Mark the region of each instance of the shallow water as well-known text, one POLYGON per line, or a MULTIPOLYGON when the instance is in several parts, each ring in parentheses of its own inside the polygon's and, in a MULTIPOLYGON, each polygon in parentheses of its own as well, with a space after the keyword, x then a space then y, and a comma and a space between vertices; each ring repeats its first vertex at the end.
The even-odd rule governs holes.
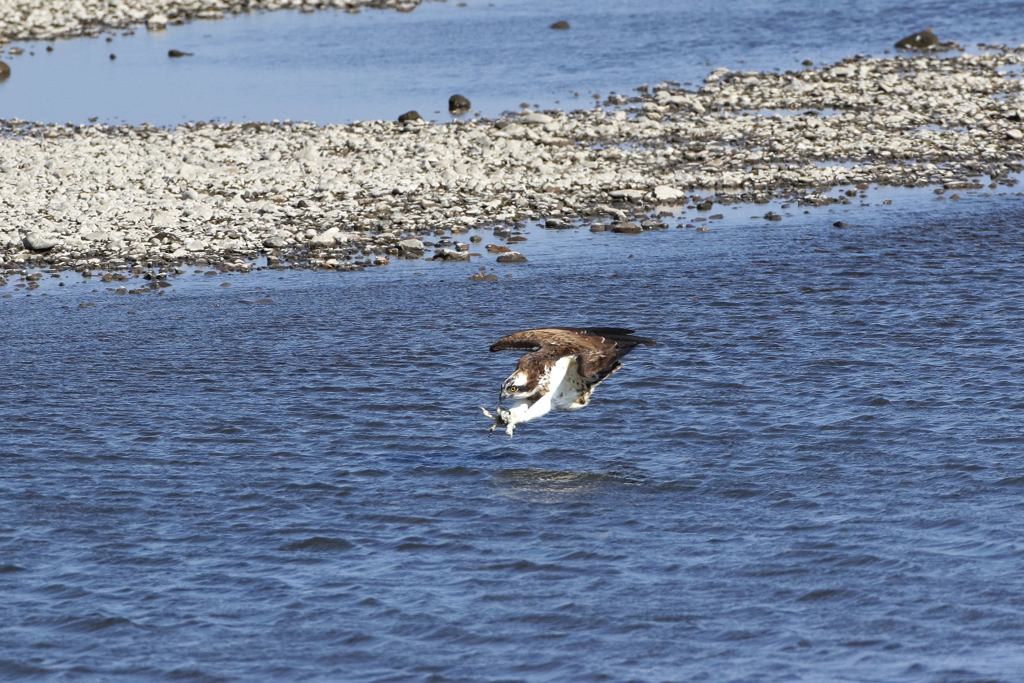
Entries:
POLYGON ((102 283, 0 299, 0 678, 18 680, 1016 681, 1024 668, 1024 573, 1020 532, 1024 462, 1019 328, 1024 320, 1024 197, 967 195, 959 203, 901 190, 872 191, 870 201, 894 196, 894 205, 809 210, 793 207, 725 207, 709 231, 673 230, 631 236, 530 230, 530 264, 497 266, 489 256, 475 264, 404 263, 343 276, 288 271, 179 279, 165 295, 115 296, 102 283), (488 435, 477 405, 491 405, 517 354, 487 354, 487 345, 509 331, 538 325, 628 325, 662 344, 640 349, 597 392, 591 406, 522 425, 513 440, 488 435), (498 284, 465 280, 482 263, 503 277, 498 284), (780 224, 750 218, 772 208, 786 216, 780 224))
POLYGON ((428 119, 446 120, 449 95, 463 93, 483 115, 494 116, 525 103, 568 110, 590 106, 592 94, 627 93, 640 84, 669 80, 699 84, 712 68, 800 70, 802 61, 832 62, 857 53, 881 56, 900 38, 931 25, 942 40, 954 40, 977 52, 977 42, 1017 45, 1024 39, 1020 0, 894 3, 885 0, 767 3, 744 0, 701 2, 671 0, 625 3, 615 0, 471 0, 465 4, 428 2, 410 13, 366 10, 355 16, 332 10, 306 14, 290 11, 234 16, 218 21, 197 21, 153 34, 141 27, 134 36, 56 41, 50 54, 42 42, 29 43, 22 57, 6 57, 13 75, 0 85, 0 118, 83 123, 92 116, 104 121, 172 125, 186 121, 217 119, 234 121, 284 119, 337 123, 366 119, 392 119, 412 108, 428 119), (192 57, 168 59, 169 48, 195 53, 192 57), (570 31, 552 31, 549 24, 568 19, 570 31))

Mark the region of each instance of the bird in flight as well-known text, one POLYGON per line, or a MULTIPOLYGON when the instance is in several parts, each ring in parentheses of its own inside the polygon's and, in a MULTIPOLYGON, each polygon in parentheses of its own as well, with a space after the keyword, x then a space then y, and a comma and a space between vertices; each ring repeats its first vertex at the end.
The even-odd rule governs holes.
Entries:
POLYGON ((490 347, 490 351, 515 350, 531 351, 520 358, 515 371, 502 384, 495 415, 481 406, 483 414, 494 421, 489 432, 502 425, 511 439, 517 424, 539 418, 552 410, 574 411, 586 406, 597 385, 621 367, 620 359, 638 345, 656 345, 652 339, 634 336, 632 330, 617 328, 542 328, 517 332, 500 339, 490 347), (502 399, 514 399, 509 410, 502 407, 502 399))

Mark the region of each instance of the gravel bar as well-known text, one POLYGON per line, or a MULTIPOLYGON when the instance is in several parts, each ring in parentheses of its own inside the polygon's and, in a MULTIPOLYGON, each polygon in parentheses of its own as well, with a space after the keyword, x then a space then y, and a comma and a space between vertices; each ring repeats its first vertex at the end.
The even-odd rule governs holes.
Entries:
POLYGON ((333 8, 355 13, 362 8, 389 9, 405 12, 413 11, 423 0, 194 0, 188 3, 176 0, 9 0, 0 0, 0 37, 17 40, 49 40, 82 36, 96 36, 105 31, 131 29, 142 24, 152 30, 159 30, 195 19, 223 19, 226 15, 254 11, 271 11, 283 9, 295 9, 310 12, 320 9, 333 8))
POLYGON ((1018 182, 1009 175, 1024 170, 1024 94, 1020 80, 1024 50, 988 45, 982 55, 849 58, 830 66, 783 73, 716 69, 698 89, 667 82, 609 98, 588 110, 509 113, 498 120, 472 119, 442 123, 371 121, 322 126, 305 123, 186 124, 175 127, 46 124, 0 120, 0 270, 39 267, 85 271, 148 267, 158 270, 205 263, 226 270, 250 270, 252 259, 266 254, 272 267, 308 267, 350 270, 387 264, 391 258, 470 259, 478 234, 461 243, 459 235, 476 230, 494 231, 488 250, 515 262, 516 228, 533 219, 552 229, 586 226, 595 231, 639 232, 664 228, 682 204, 710 211, 712 205, 784 199, 805 204, 850 203, 856 188, 831 198, 824 193, 840 185, 868 189, 867 184, 975 189, 1018 182))

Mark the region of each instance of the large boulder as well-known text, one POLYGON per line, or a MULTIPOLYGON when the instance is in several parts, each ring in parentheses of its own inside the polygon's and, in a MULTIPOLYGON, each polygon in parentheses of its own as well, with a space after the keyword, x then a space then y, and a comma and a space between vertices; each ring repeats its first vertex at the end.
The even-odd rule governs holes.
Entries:
POLYGON ((423 257, 424 251, 424 245, 419 239, 407 239, 398 242, 396 246, 400 254, 405 258, 410 259, 423 257))
POLYGON ((685 196, 685 193, 673 187, 661 185, 654 188, 654 196, 660 201, 670 201, 679 199, 685 196))
POLYGON ((459 94, 455 94, 450 97, 449 102, 449 111, 453 113, 460 113, 465 112, 471 109, 471 104, 469 99, 459 94))
POLYGON ((901 49, 917 49, 917 50, 930 48, 938 45, 939 41, 932 28, 928 28, 922 31, 903 38, 896 43, 895 47, 901 49))
POLYGON ((470 254, 467 252, 459 252, 455 250, 445 248, 445 249, 436 250, 433 260, 446 261, 470 261, 470 254))
POLYGON ((32 232, 23 237, 23 243, 26 248, 33 251, 46 251, 55 247, 58 243, 54 236, 45 234, 40 232, 32 232))
POLYGON ((510 252, 499 255, 496 260, 499 263, 519 263, 526 262, 527 258, 519 252, 511 251, 510 252))

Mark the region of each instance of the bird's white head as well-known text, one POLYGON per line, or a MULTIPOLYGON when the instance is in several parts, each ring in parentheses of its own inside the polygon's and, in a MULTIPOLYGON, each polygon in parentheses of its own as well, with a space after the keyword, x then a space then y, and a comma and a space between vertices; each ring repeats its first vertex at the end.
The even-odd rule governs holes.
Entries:
POLYGON ((536 393, 538 388, 534 382, 532 387, 530 381, 525 373, 518 371, 507 378, 502 384, 499 398, 499 402, 507 398, 519 400, 524 399, 528 399, 536 393))

